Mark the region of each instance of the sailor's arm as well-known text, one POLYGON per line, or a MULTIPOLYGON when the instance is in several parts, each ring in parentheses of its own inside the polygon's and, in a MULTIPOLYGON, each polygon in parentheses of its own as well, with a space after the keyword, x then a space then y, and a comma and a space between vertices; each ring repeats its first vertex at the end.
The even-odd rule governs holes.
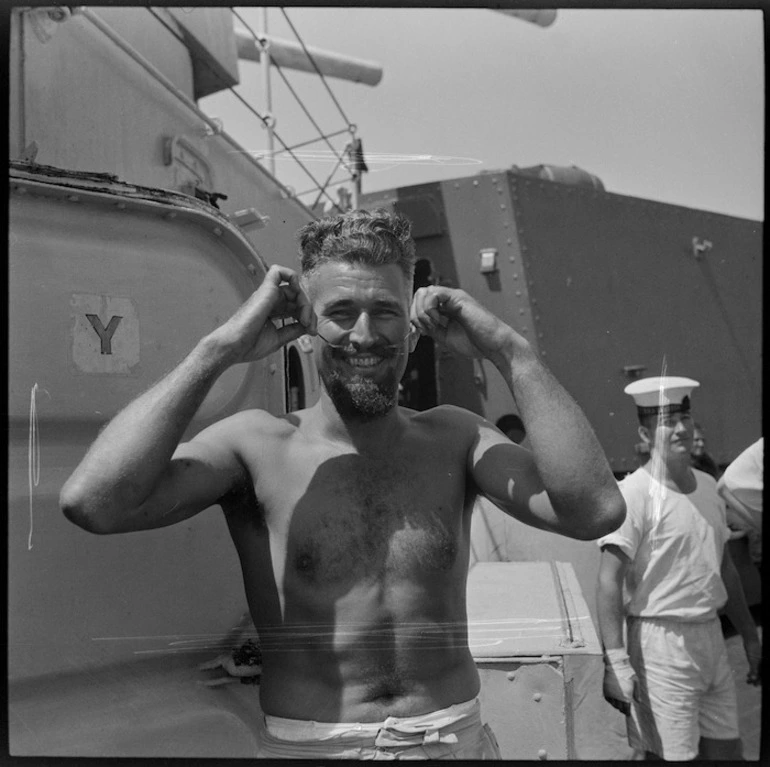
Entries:
POLYGON ((623 603, 623 583, 628 565, 628 559, 618 546, 610 544, 602 547, 597 585, 597 614, 600 636, 604 649, 625 649, 624 638, 624 627, 625 617, 623 603))
POLYGON ((600 636, 604 650, 605 671, 603 689, 605 699, 615 708, 628 715, 637 684, 636 676, 631 666, 624 643, 624 630, 625 617, 623 603, 623 584, 629 560, 619 547, 609 544, 602 547, 597 587, 597 614, 600 636))
POLYGON ((245 478, 232 438, 232 424, 226 421, 208 428, 188 443, 178 445, 183 434, 215 380, 232 364, 260 359, 313 327, 312 311, 292 271, 273 266, 261 285, 232 318, 200 341, 192 352, 168 375, 122 410, 102 431, 62 489, 59 503, 67 519, 93 533, 114 533, 165 526, 183 520, 207 508, 245 478), (297 318, 298 322, 283 328, 276 328, 270 318, 297 318))
POLYGON ((473 453, 471 471, 479 490, 507 512, 529 524, 575 538, 588 540, 598 538, 616 529, 624 520, 625 504, 601 447, 583 412, 540 360, 525 339, 461 290, 432 286, 417 291, 412 306, 412 322, 424 333, 458 354, 489 359, 498 369, 510 389, 527 430, 531 453, 515 445, 490 426, 481 426, 473 453))

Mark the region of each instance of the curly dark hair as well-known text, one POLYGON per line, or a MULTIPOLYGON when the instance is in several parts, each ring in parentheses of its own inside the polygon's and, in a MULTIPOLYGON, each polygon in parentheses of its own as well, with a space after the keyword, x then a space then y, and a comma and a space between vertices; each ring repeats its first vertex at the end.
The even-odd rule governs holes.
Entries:
POLYGON ((381 208, 373 211, 355 210, 336 216, 322 218, 304 225, 298 232, 299 248, 302 274, 307 275, 324 263, 332 261, 351 263, 361 263, 376 266, 391 264, 398 265, 409 282, 413 280, 415 265, 415 242, 411 235, 411 221, 400 215, 381 208))

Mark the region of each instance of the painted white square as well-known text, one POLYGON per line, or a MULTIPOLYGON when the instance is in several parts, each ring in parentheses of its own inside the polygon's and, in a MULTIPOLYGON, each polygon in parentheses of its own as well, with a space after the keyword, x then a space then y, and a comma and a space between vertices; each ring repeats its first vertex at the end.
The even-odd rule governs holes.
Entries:
POLYGON ((129 298, 87 294, 73 294, 70 301, 74 318, 72 355, 74 364, 81 372, 92 373, 129 374, 140 358, 140 343, 138 315, 133 303, 129 298))

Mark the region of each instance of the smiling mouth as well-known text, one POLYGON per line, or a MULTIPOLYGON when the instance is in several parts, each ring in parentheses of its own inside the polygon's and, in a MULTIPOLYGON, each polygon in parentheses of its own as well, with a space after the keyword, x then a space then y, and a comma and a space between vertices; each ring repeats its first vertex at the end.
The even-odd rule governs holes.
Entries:
POLYGON ((360 371, 365 370, 371 370, 377 367, 381 363, 387 359, 381 356, 369 355, 358 355, 356 356, 349 356, 344 358, 344 361, 353 368, 360 371))

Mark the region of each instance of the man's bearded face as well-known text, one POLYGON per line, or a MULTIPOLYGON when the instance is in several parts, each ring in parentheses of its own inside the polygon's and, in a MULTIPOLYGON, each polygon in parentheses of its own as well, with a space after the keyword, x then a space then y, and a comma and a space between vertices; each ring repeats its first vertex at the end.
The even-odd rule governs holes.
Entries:
POLYGON ((375 266, 357 263, 330 262, 317 267, 308 280, 308 292, 318 319, 318 336, 315 343, 319 372, 325 390, 340 415, 344 419, 367 421, 385 416, 397 405, 399 381, 406 367, 407 358, 413 344, 409 339, 409 301, 411 286, 400 268, 394 264, 375 266))
MULTIPOLYGON (((382 417, 396 406, 398 399, 398 380, 395 367, 390 366, 385 370, 380 378, 374 378, 362 373, 345 374, 342 369, 343 365, 356 367, 355 361, 361 358, 360 353, 348 356, 345 351, 327 346, 322 352, 323 363, 320 369, 320 377, 332 401, 343 420, 352 420, 367 421, 382 417)), ((368 349, 365 358, 367 364, 373 364, 379 367, 383 362, 390 360, 397 356, 392 349, 378 351, 368 349)))

